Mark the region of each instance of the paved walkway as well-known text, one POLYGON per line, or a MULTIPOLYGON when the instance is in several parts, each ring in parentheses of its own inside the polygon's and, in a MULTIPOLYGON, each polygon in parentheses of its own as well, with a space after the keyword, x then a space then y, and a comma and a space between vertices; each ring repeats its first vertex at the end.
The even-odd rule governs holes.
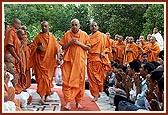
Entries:
MULTIPOLYGON (((97 101, 96 102, 96 103, 102 112, 103 111, 115 111, 115 106, 114 106, 110 104, 110 100, 109 97, 104 93, 106 92, 102 92, 101 94, 100 92, 100 99, 99 97, 97 101)), ((85 93, 92 98, 93 98, 93 97, 90 92, 89 90, 85 90, 85 93)))
MULTIPOLYGON (((49 102, 45 102, 45 104, 44 105, 40 105, 39 103, 40 97, 36 92, 36 90, 30 89, 28 89, 28 92, 31 94, 33 99, 31 105, 29 105, 25 108, 21 108, 25 111, 60 111, 61 109, 61 102, 59 97, 57 93, 55 91, 53 95, 46 97, 50 100, 49 102)), ((103 111, 113 111, 115 110, 115 106, 111 105, 109 99, 109 98, 104 92, 100 94, 100 99, 99 97, 97 101, 96 102, 96 103, 102 112, 103 111)), ((85 90, 85 93, 92 98, 93 98, 92 95, 91 95, 89 90, 85 90)), ((54 88, 62 88, 62 86, 60 86, 54 85, 54 88)), ((34 84, 32 85, 37 85, 35 84, 34 84)))
MULTIPOLYGON (((28 91, 32 96, 32 103, 25 108, 21 108, 25 111, 60 111, 61 109, 61 102, 59 97, 57 93, 55 92, 51 95, 46 98, 50 101, 46 102, 44 102, 44 105, 40 105, 39 100, 40 102, 40 97, 37 93, 36 90, 32 89, 27 89, 28 91)), ((37 84, 32 84, 35 85, 37 84)))

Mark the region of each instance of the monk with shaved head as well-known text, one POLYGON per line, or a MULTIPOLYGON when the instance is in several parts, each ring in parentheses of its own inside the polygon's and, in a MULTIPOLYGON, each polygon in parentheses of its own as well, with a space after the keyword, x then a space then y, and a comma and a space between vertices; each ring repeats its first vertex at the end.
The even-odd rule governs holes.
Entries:
POLYGON ((97 23, 96 22, 92 22, 90 25, 91 34, 90 35, 90 49, 88 53, 87 68, 89 84, 89 88, 91 93, 94 98, 93 97, 92 101, 97 101, 97 100, 99 96, 99 92, 103 92, 104 88, 103 86, 106 75, 106 72, 111 70, 110 61, 108 57, 108 53, 110 52, 110 42, 108 36, 103 33, 99 31, 98 32, 99 27, 97 23))
POLYGON ((71 109, 70 102, 75 99, 77 108, 82 108, 82 106, 80 103, 84 95, 85 85, 84 86, 85 80, 86 55, 86 51, 89 50, 89 45, 88 40, 89 38, 86 32, 82 31, 80 28, 80 24, 78 19, 74 19, 72 20, 71 21, 71 29, 66 32, 62 38, 60 42, 60 46, 61 45, 63 50, 64 50, 63 58, 62 71, 63 88, 62 89, 64 95, 65 103, 66 101, 65 109, 69 110, 71 109))
POLYGON ((31 86, 31 78, 30 69, 32 66, 31 60, 30 59, 30 55, 31 51, 29 45, 30 47, 30 42, 27 35, 27 28, 24 24, 23 27, 22 25, 20 29, 24 31, 25 35, 24 34, 22 42, 23 44, 23 48, 25 55, 26 61, 25 59, 26 62, 25 64, 26 68, 26 72, 25 70, 26 80, 27 78, 26 82, 27 80, 25 87, 27 88, 31 86))
POLYGON ((148 56, 148 60, 149 62, 153 61, 157 61, 157 57, 160 51, 160 49, 159 45, 156 41, 156 37, 154 36, 153 35, 150 39, 150 43, 149 47, 147 51, 148 56))
POLYGON ((40 96, 41 97, 40 104, 44 104, 44 101, 46 101, 46 97, 50 95, 51 93, 51 88, 53 87, 52 80, 53 82, 54 72, 56 67, 56 63, 59 56, 58 53, 59 49, 59 45, 56 40, 56 39, 53 34, 49 32, 49 24, 47 21, 43 21, 42 23, 41 21, 41 28, 42 32, 39 33, 35 38, 31 46, 31 56, 33 67, 34 72, 35 74, 37 86, 37 92, 40 96), (57 57, 55 56, 57 55, 57 57))
POLYGON ((9 53, 12 54, 12 55, 15 59, 15 64, 16 64, 20 63, 19 51, 21 44, 20 40, 18 38, 16 32, 18 28, 19 30, 21 23, 21 21, 19 19, 15 18, 14 20, 13 18, 12 25, 8 30, 7 30, 5 34, 4 45, 5 49, 5 53, 9 53))
MULTIPOLYGON (((20 27, 21 26, 21 22, 18 18, 14 18, 12 22, 12 23, 11 27, 7 30, 5 34, 4 45, 4 50, 5 54, 10 54, 14 57, 14 61, 13 63, 16 69, 17 70, 15 74, 18 74, 20 78, 21 75, 20 72, 21 56, 20 54, 21 42, 18 37, 17 35, 17 31, 20 27)), ((21 89, 17 91, 17 89, 16 92, 18 92, 18 93, 22 91, 22 88, 18 88, 21 89)))

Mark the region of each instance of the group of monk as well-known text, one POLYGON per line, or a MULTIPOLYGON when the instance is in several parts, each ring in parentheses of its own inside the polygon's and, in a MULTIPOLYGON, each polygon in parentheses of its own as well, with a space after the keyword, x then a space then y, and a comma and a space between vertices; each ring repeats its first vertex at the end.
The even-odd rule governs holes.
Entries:
MULTIPOLYGON (((99 27, 96 22, 92 22, 90 25, 91 34, 89 36, 87 33, 80 29, 80 23, 78 19, 72 19, 70 23, 71 27, 63 36, 58 44, 57 40, 51 32, 49 32, 49 22, 45 21, 41 21, 41 32, 36 36, 31 44, 29 43, 28 38, 26 34, 26 26, 21 26, 21 22, 19 19, 15 18, 12 23, 11 27, 8 28, 5 32, 4 47, 4 51, 5 55, 10 54, 13 59, 10 63, 14 65, 15 71, 13 74, 14 77, 12 82, 13 84, 13 94, 18 94, 22 92, 26 92, 26 89, 31 86, 31 81, 30 68, 33 68, 36 80, 37 86, 37 93, 41 96, 40 104, 44 104, 45 101, 48 101, 46 97, 52 94, 53 82, 55 71, 56 65, 61 62, 60 54, 64 55, 62 56, 63 63, 61 64, 62 78, 62 90, 66 104, 64 107, 66 110, 70 110, 71 108, 70 102, 75 99, 77 109, 83 107, 80 103, 84 95, 85 87, 85 75, 87 70, 90 91, 93 97, 92 101, 95 102, 100 96, 99 92, 103 92, 104 88, 104 81, 107 75, 112 69, 110 64, 114 61, 118 60, 120 64, 126 65, 136 59, 142 60, 142 56, 145 52, 148 56, 149 61, 157 61, 157 56, 160 52, 160 48, 156 41, 156 37, 149 34, 146 42, 143 35, 139 39, 140 43, 138 44, 134 43, 134 38, 130 36, 131 37, 126 37, 125 42, 123 36, 119 35, 116 35, 114 40, 110 38, 109 34, 105 34, 99 31, 99 27), (60 52, 60 47, 62 49, 60 52)), ((8 91, 10 86, 6 85, 5 94, 11 91, 8 91)))
POLYGON ((26 33, 26 28, 25 26, 21 26, 21 21, 18 19, 14 19, 11 26, 5 31, 4 48, 4 92, 5 93, 4 98, 5 104, 6 110, 7 108, 10 109, 7 105, 11 105, 7 103, 10 102, 16 103, 15 104, 16 111, 17 110, 21 110, 21 107, 26 107, 28 103, 29 104, 31 103, 32 99, 31 95, 25 90, 31 86, 31 79, 29 62, 30 54, 30 50, 28 44, 28 39, 26 33))
POLYGON ((130 36, 130 38, 128 35, 124 41, 123 36, 120 35, 116 35, 114 40, 112 39, 110 39, 111 48, 112 50, 112 54, 110 51, 109 56, 110 61, 115 61, 113 60, 118 59, 119 63, 125 65, 126 65, 131 62, 135 59, 142 61, 142 57, 141 57, 144 53, 148 55, 148 60, 149 62, 153 61, 157 61, 157 56, 161 50, 159 44, 158 44, 155 36, 148 33, 147 40, 145 40, 144 36, 140 36, 136 41, 135 43, 134 41, 134 37, 130 36))

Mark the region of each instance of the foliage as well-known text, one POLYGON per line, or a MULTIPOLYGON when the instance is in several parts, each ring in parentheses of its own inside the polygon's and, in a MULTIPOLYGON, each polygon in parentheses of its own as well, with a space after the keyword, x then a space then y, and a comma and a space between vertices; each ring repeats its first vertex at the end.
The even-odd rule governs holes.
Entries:
POLYGON ((142 26, 145 20, 142 18, 147 8, 147 5, 145 4, 108 4, 98 4, 94 5, 93 3, 92 8, 93 8, 92 11, 93 12, 95 21, 97 21, 100 27, 100 30, 104 32, 110 32, 110 33, 114 38, 115 34, 120 34, 124 36, 132 36, 136 38, 139 37, 140 34, 143 27, 144 26, 142 26), (102 10, 99 10, 100 9, 102 10))
POLYGON ((155 5, 157 4, 154 4, 150 5, 144 14, 143 18, 146 19, 146 23, 144 23, 143 28, 142 34, 144 35, 151 34, 153 33, 153 29, 154 27, 158 27, 159 30, 163 37, 164 35, 164 6, 161 4, 159 4, 155 5))
POLYGON ((40 32, 40 23, 45 20, 49 22, 50 24, 50 31, 54 34, 59 42, 61 38, 66 31, 70 29, 70 21, 74 18, 75 18, 79 19, 81 27, 81 29, 85 31, 89 34, 90 32, 89 26, 91 19, 93 19, 98 23, 100 31, 105 32, 103 33, 110 32, 110 33, 113 39, 115 34, 120 34, 124 36, 133 36, 136 40, 140 35, 141 34, 145 35, 152 32, 154 26, 157 26, 162 33, 163 36, 164 32, 164 18, 164 14, 163 10, 164 8, 163 4, 79 4, 81 5, 73 4, 6 4, 4 5, 5 21, 6 21, 10 23, 13 18, 18 18, 22 21, 22 25, 26 25, 28 29, 28 36, 31 41, 33 41, 34 37, 40 32))

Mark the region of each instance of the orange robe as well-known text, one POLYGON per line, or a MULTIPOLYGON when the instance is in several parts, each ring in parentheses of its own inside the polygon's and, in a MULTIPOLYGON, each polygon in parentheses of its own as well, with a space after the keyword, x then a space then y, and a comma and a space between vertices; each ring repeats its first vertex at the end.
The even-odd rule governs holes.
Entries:
POLYGON ((20 80, 17 85, 19 85, 24 89, 26 89, 26 81, 27 83, 26 78, 26 57, 24 49, 24 47, 20 49, 21 65, 20 68, 21 68, 20 71, 20 80))
POLYGON ((115 48, 116 44, 115 46, 116 43, 117 42, 112 39, 110 39, 110 50, 109 48, 110 52, 108 54, 109 60, 113 62, 117 57, 116 52, 116 46, 115 48), (115 52, 112 52, 112 48, 113 48, 115 52))
POLYGON ((51 33, 48 34, 41 32, 35 38, 31 46, 31 56, 32 60, 33 68, 34 71, 37 84, 37 92, 41 97, 46 95, 50 95, 51 91, 51 89, 53 86, 52 82, 53 80, 55 70, 56 66, 56 54, 59 49, 59 46, 53 34, 51 33), (44 51, 39 51, 37 48, 39 44, 43 44, 44 51))
POLYGON ((141 42, 142 44, 143 53, 145 53, 145 51, 148 47, 149 42, 145 42, 143 41, 141 42))
POLYGON ((138 51, 138 49, 135 43, 130 43, 132 44, 127 44, 127 45, 125 49, 125 56, 124 65, 129 63, 133 61, 135 59, 137 59, 138 51), (126 52, 129 48, 131 50, 134 52, 130 52, 130 50, 127 54, 126 52))
POLYGON ((144 47, 143 45, 144 53, 147 53, 151 45, 151 43, 147 41, 147 43, 146 41, 144 47))
MULTIPOLYGON (((22 57, 23 55, 22 56, 23 52, 19 49, 21 48, 21 43, 17 36, 16 31, 16 29, 12 26, 6 31, 5 35, 4 44, 4 52, 8 54, 9 52, 10 54, 8 47, 6 46, 10 45, 13 46, 14 49, 16 53, 20 58, 21 59, 21 63, 22 65, 22 61, 24 60, 24 57, 22 57)), ((16 75, 17 74, 19 74, 20 78, 21 77, 21 73, 20 69, 21 65, 16 62, 18 61, 14 60, 14 64, 17 71, 16 75)), ((16 92, 16 93, 20 93, 23 89, 21 85, 20 87, 21 81, 20 83, 20 79, 19 77, 18 83, 15 88, 16 92)))
POLYGON ((118 60, 119 58, 120 64, 124 65, 123 64, 124 54, 125 48, 126 46, 124 42, 123 41, 121 42, 117 42, 115 46, 116 46, 117 58, 118 60))
POLYGON ((148 60, 149 62, 154 61, 158 62, 157 61, 157 57, 160 51, 160 48, 157 42, 154 43, 149 45, 149 47, 151 50, 150 54, 149 52, 148 55, 148 60))
MULTIPOLYGON (((84 94, 85 86, 85 71, 87 54, 86 50, 85 50, 81 47, 75 44, 73 44, 66 49, 63 54, 63 63, 61 66, 62 73, 63 87, 62 89, 64 96, 65 101, 68 102, 72 101, 75 97, 75 101, 77 102, 80 102, 84 94)), ((72 38, 74 38, 78 39, 78 41, 86 45, 89 45, 88 38, 89 40, 87 33, 81 30, 77 31, 79 32, 75 34, 70 30, 65 33, 60 42, 60 45, 63 46, 72 40, 72 38)))
POLYGON ((137 59, 141 61, 142 63, 142 55, 144 52, 143 48, 142 48, 137 45, 138 50, 137 59))
POLYGON ((88 63, 87 67, 88 71, 89 88, 92 95, 93 96, 97 98, 99 96, 99 92, 101 92, 103 91, 103 87, 105 76, 105 71, 111 70, 110 62, 108 58, 108 55, 102 58, 100 56, 101 51, 110 52, 110 42, 108 38, 102 33, 98 31, 91 35, 90 37, 90 41, 91 47, 88 53, 88 63))
POLYGON ((28 39, 26 34, 24 37, 24 41, 26 44, 24 46, 24 50, 23 48, 26 60, 24 61, 26 61, 25 66, 26 70, 25 71, 25 77, 26 75, 25 80, 25 87, 28 88, 31 86, 31 81, 30 68, 31 67, 30 64, 31 64, 30 59, 30 49, 28 45, 27 46, 28 39))

